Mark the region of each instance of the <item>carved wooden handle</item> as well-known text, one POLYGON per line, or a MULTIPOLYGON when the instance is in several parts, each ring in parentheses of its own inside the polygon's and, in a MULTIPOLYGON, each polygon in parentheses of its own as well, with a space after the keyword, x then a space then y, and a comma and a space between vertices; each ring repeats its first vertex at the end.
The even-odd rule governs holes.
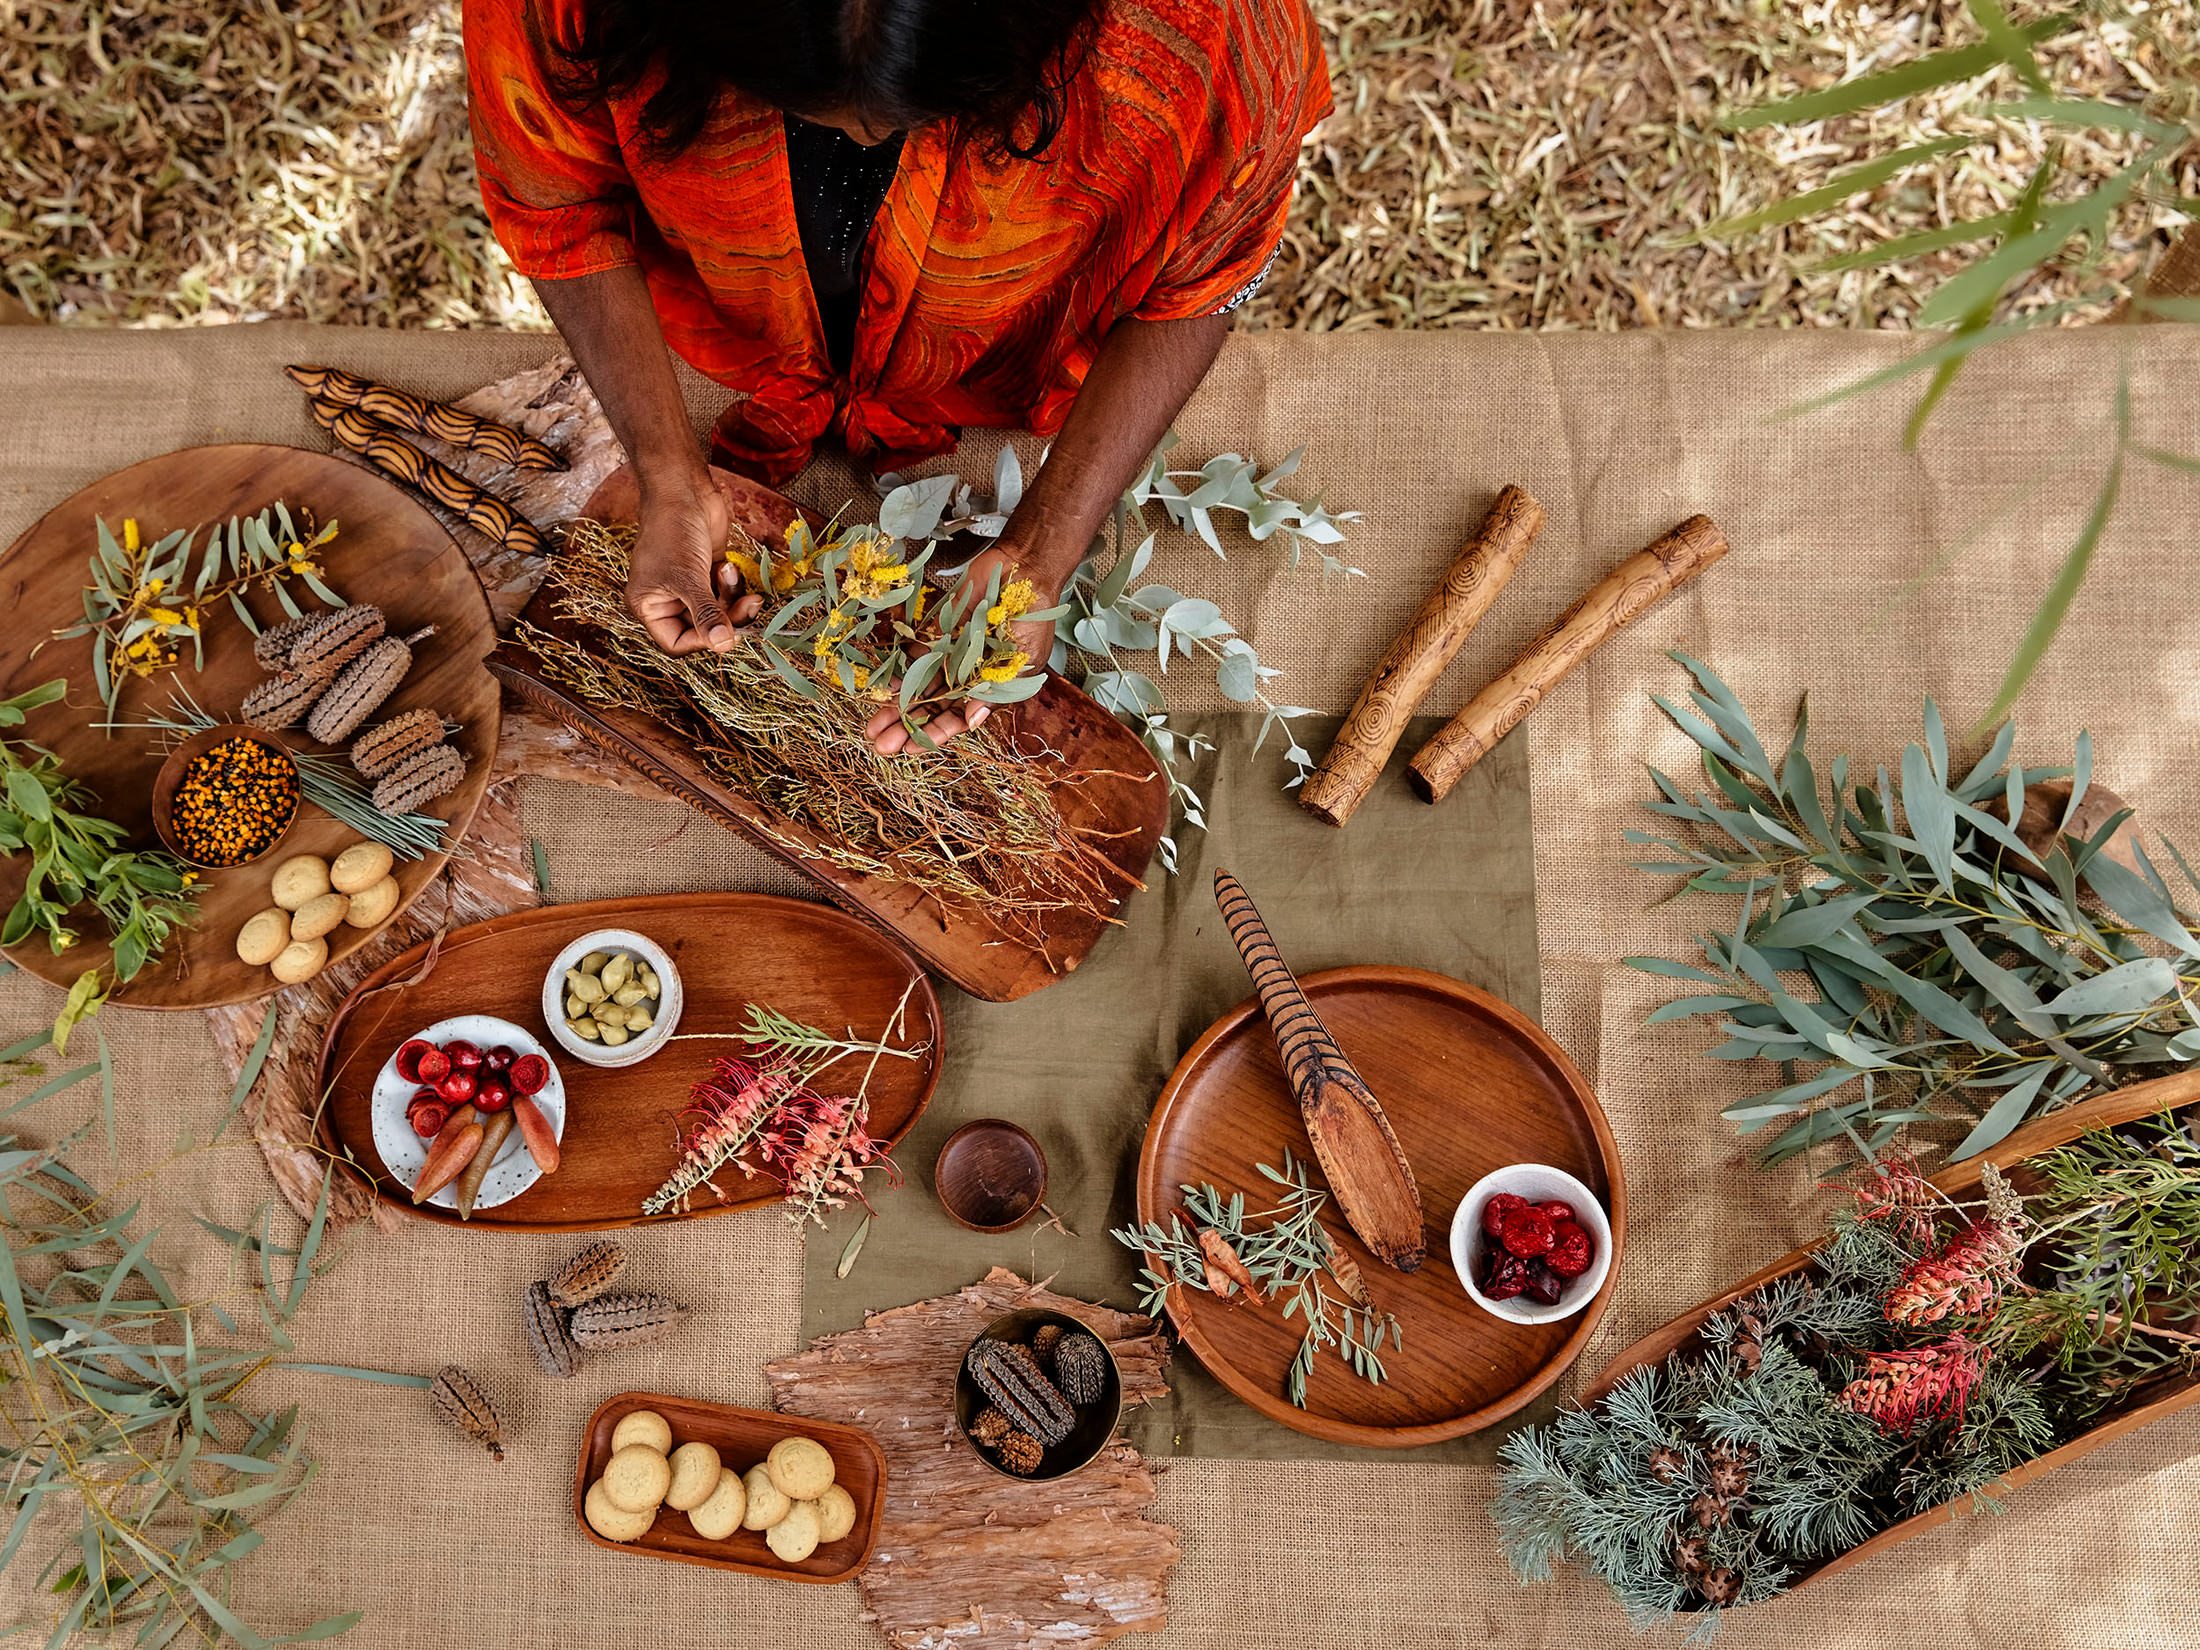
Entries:
POLYGON ((1417 707, 1516 570, 1547 519, 1541 505, 1523 490, 1510 484, 1501 491, 1475 535, 1370 674, 1322 764, 1300 789, 1300 806, 1328 825, 1343 827, 1372 788, 1417 707))
POLYGON ((1338 1068, 1354 1087, 1365 1088, 1308 1000, 1242 884, 1226 870, 1215 872, 1216 900, 1230 934, 1248 970, 1274 1034, 1294 1093, 1304 1099, 1338 1068))
POLYGON ((314 417, 345 446, 358 453, 394 479, 414 487, 463 517, 471 527, 510 550, 547 558, 552 547, 538 529, 501 500, 445 466, 356 408, 331 404, 315 398, 308 403, 314 417))
POLYGON ((1532 642, 1512 666, 1486 687, 1415 755, 1407 770, 1408 780, 1426 802, 1440 801, 1458 780, 1595 648, 1667 594, 1728 553, 1729 543, 1708 516, 1696 515, 1618 565, 1532 642))
POLYGON ((519 469, 559 472, 568 468, 563 458, 537 438, 452 407, 360 377, 340 368, 292 365, 283 370, 314 399, 338 407, 355 407, 379 424, 431 436, 519 469))

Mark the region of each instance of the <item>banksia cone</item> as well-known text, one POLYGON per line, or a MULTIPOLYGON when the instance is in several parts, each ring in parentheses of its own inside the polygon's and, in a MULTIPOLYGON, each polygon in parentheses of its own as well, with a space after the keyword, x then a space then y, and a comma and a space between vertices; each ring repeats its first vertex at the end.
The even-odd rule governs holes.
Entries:
POLYGON ((1076 1419, 1067 1398, 1045 1377, 1029 1347, 1000 1341, 982 1341, 970 1351, 966 1363, 973 1378, 994 1406, 1002 1410, 1014 1427, 1049 1444, 1060 1442, 1072 1430, 1076 1419))
POLYGON ((566 1261, 544 1282, 548 1298, 559 1306, 576 1307, 603 1294, 623 1272, 627 1262, 627 1254, 621 1245, 606 1239, 599 1239, 589 1244, 566 1261))
POLYGON ((464 758, 449 744, 435 744, 411 757, 377 783, 371 799, 377 811, 394 818, 412 812, 462 783, 466 770, 464 758))
POLYGON ((323 622, 330 614, 318 611, 288 619, 261 632, 254 641, 254 658, 261 668, 272 673, 287 667, 291 649, 305 634, 323 622))
POLYGON ((241 719, 250 725, 268 731, 277 731, 291 727, 304 718, 321 694, 324 684, 295 672, 283 671, 261 683, 246 695, 240 709, 241 719))
POLYGON ((1103 1395, 1109 1358, 1105 1349, 1095 1336, 1082 1331, 1065 1334, 1055 1349, 1053 1360, 1056 1383, 1064 1396, 1075 1406, 1098 1403, 1103 1395))
POLYGON ((368 780, 380 780, 419 752, 444 741, 441 713, 423 708, 408 711, 379 723, 354 740, 349 753, 354 770, 368 780))
POLYGON ((457 1365, 446 1365, 438 1373, 430 1390, 430 1400, 437 1413, 454 1427, 485 1447, 495 1462, 504 1461, 501 1417, 487 1393, 472 1375, 457 1365))
POLYGON ((529 1347, 538 1364, 548 1374, 559 1379, 570 1378, 578 1372, 582 1355, 570 1332, 565 1310, 552 1301, 543 1283, 529 1284, 523 1303, 523 1314, 529 1347))
POLYGON ((1002 1465, 1015 1475, 1028 1477, 1037 1472, 1043 1459, 1044 1447, 1039 1439, 1021 1431, 1011 1431, 997 1445, 996 1454, 1002 1465))
POLYGON ((628 1293, 598 1297, 575 1309, 570 1320, 571 1337, 586 1351, 624 1348, 655 1342, 674 1330, 689 1309, 665 1296, 653 1293, 628 1293))
POLYGON ((402 682, 412 663, 411 643, 433 633, 431 625, 404 639, 385 636, 354 658, 322 695, 308 720, 308 731, 318 742, 334 744, 348 739, 402 682))
POLYGON ((320 618, 319 622, 307 628, 291 645, 287 663, 290 669, 324 680, 331 678, 384 636, 387 621, 381 609, 361 603, 339 609, 320 618))

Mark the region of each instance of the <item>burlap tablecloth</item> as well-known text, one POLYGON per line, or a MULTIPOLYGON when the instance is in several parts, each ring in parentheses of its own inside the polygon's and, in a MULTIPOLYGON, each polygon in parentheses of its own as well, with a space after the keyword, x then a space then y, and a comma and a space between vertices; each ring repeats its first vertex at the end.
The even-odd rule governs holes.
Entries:
MULTIPOLYGON (((1749 1078, 1699 1060, 1700 1030, 1640 1027, 1661 990, 1614 959, 1673 947, 1721 911, 1698 901, 1652 906, 1661 888, 1623 863, 1645 758, 1673 768, 1687 753, 1645 697, 1680 681, 1659 650, 1679 645, 1715 663, 1766 721, 1781 722, 1806 689, 1824 748, 1895 757, 1930 690, 1961 727, 1983 706, 2100 473, 2119 339, 2105 332, 2040 337, 1974 363, 1916 456, 1899 451, 1900 405, 1881 398, 1782 423, 1777 408, 1896 358, 1911 341, 1886 335, 1642 333, 1611 337, 1465 334, 1271 335, 1235 340, 1182 423, 1189 454, 1310 445, 1304 481, 1369 516, 1350 549, 1371 577, 1338 589, 1248 547, 1226 562, 1177 543, 1156 572, 1238 614, 1293 700, 1336 710, 1501 482, 1520 481, 1550 509, 1543 542, 1427 708, 1448 711, 1610 563, 1698 508, 1721 521, 1735 555, 1588 663, 1537 715, 1532 752, 1544 1022, 1599 1085, 1629 1166, 1633 1232, 1618 1305, 1581 1368, 1814 1229, 1810 1170, 1763 1176, 1745 1163, 1715 1113, 1749 1078), (1930 558, 1997 516, 1973 547, 1899 605, 1887 605, 1930 558)), ((639 1239, 636 1272, 702 1307, 695 1331, 660 1348, 597 1363, 566 1387, 519 1381, 518 1450, 493 1470, 418 1419, 417 1395, 288 1375, 259 1395, 303 1404, 327 1478, 279 1525, 244 1577, 260 1621, 294 1628, 342 1605, 366 1609, 356 1645, 869 1644, 852 1589, 815 1590, 617 1558, 582 1543, 565 1508, 577 1419, 609 1390, 648 1385, 761 1402, 760 1362, 797 1342, 799 1249, 768 1215, 654 1231, 639 1239)), ((1187 1462, 1169 1468, 1157 1513, 1185 1531, 1168 1639, 1206 1646, 1624 1645, 1631 1637, 1602 1591, 1577 1577, 1523 1590, 1506 1575, 1484 1512, 1491 1476, 1477 1467, 1187 1462)), ((2158 1646, 2196 1616, 2200 1414, 2124 1440, 2024 1491, 2006 1517, 1970 1519, 1807 1594, 1734 1619, 1725 1644, 2158 1646)), ((321 444, 276 366, 318 356, 447 395, 541 358, 549 340, 478 335, 331 334, 276 326, 191 333, 0 332, 0 537, 89 479, 161 449, 227 438, 321 444)), ((2048 761, 2089 726, 2106 779, 2172 831, 2200 824, 2200 633, 2188 592, 2200 483, 2137 467, 2070 627, 2022 707, 2022 754, 2048 761)), ((296 1324, 303 1356, 424 1370, 444 1359, 513 1370, 523 1359, 509 1302, 558 1244, 423 1229, 353 1237, 296 1324)), ((787 877, 678 807, 535 785, 526 798, 561 897, 705 886, 787 887, 787 877)), ((123 1169, 168 1150, 179 1116, 209 1116, 223 1090, 199 1019, 106 1015, 124 1096, 123 1169)), ((2134 369, 2140 441, 2188 448, 2200 339, 2168 326, 2142 336, 2134 369)), ((271 1193, 256 1152, 199 1158, 148 1211, 238 1221, 271 1193)), ((176 1228, 165 1255, 181 1288, 217 1291, 226 1257, 176 1228)), ((55 1006, 45 987, 0 980, 0 1025, 34 1025, 55 1006)), ((23 1574, 0 1600, 0 1622, 48 1618, 23 1574)), ((1217 708, 1192 679, 1170 675, 1187 708, 1217 708)))

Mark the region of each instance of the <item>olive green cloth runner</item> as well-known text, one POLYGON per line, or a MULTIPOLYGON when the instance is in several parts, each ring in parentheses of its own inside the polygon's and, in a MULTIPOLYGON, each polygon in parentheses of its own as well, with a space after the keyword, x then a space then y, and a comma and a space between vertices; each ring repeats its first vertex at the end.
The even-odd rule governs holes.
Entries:
MULTIPOLYGON (((1179 832, 1180 872, 1171 878, 1157 864, 1113 931, 1071 976, 1014 1005, 987 1004, 943 988, 947 1061, 934 1102, 896 1154, 908 1183, 876 1199, 878 1215, 847 1279, 834 1274, 862 1210, 844 1210, 828 1233, 810 1232, 803 1261, 803 1330, 806 1338, 856 1326, 866 1311, 950 1293, 1002 1264, 1080 1298, 1136 1307, 1138 1259, 1108 1232, 1135 1220, 1135 1175, 1148 1116, 1173 1065, 1212 1022, 1252 992, 1211 896, 1215 868, 1228 868, 1244 882, 1298 972, 1362 963, 1420 967, 1473 982, 1535 1015, 1540 1001, 1527 747, 1519 733, 1501 746, 1439 807, 1415 799, 1400 776, 1405 760, 1440 723, 1419 719, 1375 791, 1343 832, 1312 820, 1281 787, 1276 745, 1248 757, 1259 719, 1237 714, 1171 721, 1217 742, 1198 774, 1209 828, 1179 832), (955 1225, 933 1196, 932 1163, 953 1130, 978 1117, 1006 1117, 1033 1133, 1049 1160, 1048 1208, 1009 1234, 981 1235, 955 1225)), ((1239 1402, 1181 1349, 1170 1367, 1171 1400, 1129 1414, 1129 1436, 1148 1454, 1267 1459, 1385 1457, 1488 1460, 1490 1445, 1472 1438, 1400 1453, 1326 1443, 1280 1426, 1239 1402)), ((1319 754, 1338 724, 1306 720, 1300 738, 1319 754)))

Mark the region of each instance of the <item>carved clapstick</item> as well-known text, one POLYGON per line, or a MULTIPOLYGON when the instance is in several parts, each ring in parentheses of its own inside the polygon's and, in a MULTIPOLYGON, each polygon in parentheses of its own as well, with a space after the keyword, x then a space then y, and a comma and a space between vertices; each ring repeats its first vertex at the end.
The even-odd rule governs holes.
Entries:
POLYGON ((1488 685, 1414 756, 1406 771, 1408 780, 1425 802, 1436 802, 1594 649, 1659 600, 1728 553, 1729 543, 1710 518, 1697 514, 1618 565, 1531 643, 1511 667, 1488 685))
POLYGON ((308 402, 312 415, 342 443, 394 479, 414 487, 463 517, 470 526, 510 550, 547 557, 551 548, 541 532, 506 504, 357 409, 314 399, 308 402))
POLYGON ((1401 1272, 1416 1272, 1424 1260, 1423 1212, 1413 1172, 1379 1103, 1331 1036, 1283 959, 1269 931, 1237 878, 1218 868, 1215 877, 1217 903, 1260 996, 1317 1159, 1348 1223, 1377 1258, 1401 1272))
POLYGON ((1475 535, 1368 677, 1321 765, 1299 790, 1300 806, 1322 822, 1342 828, 1376 783, 1407 722, 1521 563, 1545 522, 1544 508, 1524 490, 1510 484, 1501 491, 1475 535))
POLYGON ((490 458, 503 465, 523 470, 562 471, 568 466, 558 454, 536 438, 455 408, 335 368, 293 365, 284 371, 314 399, 335 407, 355 407, 382 426, 424 434, 490 458))

